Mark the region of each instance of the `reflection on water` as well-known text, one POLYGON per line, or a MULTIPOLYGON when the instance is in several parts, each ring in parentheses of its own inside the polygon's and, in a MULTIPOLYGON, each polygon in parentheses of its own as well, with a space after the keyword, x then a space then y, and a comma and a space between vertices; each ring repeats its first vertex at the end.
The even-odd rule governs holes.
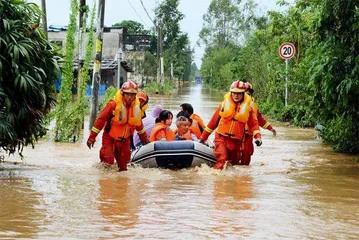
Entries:
POLYGON ((231 176, 233 177, 219 178, 214 181, 214 192, 213 196, 216 203, 216 208, 222 210, 226 209, 239 210, 247 210, 251 208, 251 204, 247 200, 253 198, 252 176, 231 176))
POLYGON ((138 211, 141 205, 140 198, 140 193, 139 189, 143 188, 138 185, 131 184, 131 179, 123 176, 108 176, 110 177, 105 177, 99 180, 99 191, 98 208, 102 216, 107 220, 104 224, 103 231, 107 232, 107 236, 118 238, 123 237, 127 238, 135 236, 136 232, 133 228, 134 228, 138 220, 138 211))
POLYGON ((45 210, 41 208, 41 194, 32 189, 32 183, 31 179, 21 176, 18 172, 10 171, 9 172, 0 170, 0 238, 34 238, 41 228, 45 214, 44 213, 45 210))
MULTIPOLYGON (((98 167, 98 153, 100 146, 99 135, 94 149, 89 150, 83 142, 72 144, 53 143, 44 140, 37 144, 35 149, 25 148, 24 153, 26 157, 24 164, 15 165, 11 162, 22 162, 18 156, 6 157, 6 162, 0 164, 0 239, 18 238, 45 239, 238 239, 359 239, 359 211, 358 207, 359 193, 358 187, 359 171, 358 165, 354 160, 359 156, 351 156, 335 153, 327 146, 314 138, 314 130, 289 127, 281 123, 273 122, 279 136, 273 137, 269 131, 263 131, 263 145, 255 148, 255 152, 250 166, 230 166, 224 171, 220 172, 206 166, 176 171, 130 167, 129 171, 120 173, 113 169, 107 170, 98 167)), ((172 96, 150 96, 150 108, 158 102, 176 114, 181 103, 187 102, 192 103, 195 111, 207 122, 223 98, 223 94, 198 86, 181 88, 172 96)), ((85 126, 85 139, 89 133, 85 126)))

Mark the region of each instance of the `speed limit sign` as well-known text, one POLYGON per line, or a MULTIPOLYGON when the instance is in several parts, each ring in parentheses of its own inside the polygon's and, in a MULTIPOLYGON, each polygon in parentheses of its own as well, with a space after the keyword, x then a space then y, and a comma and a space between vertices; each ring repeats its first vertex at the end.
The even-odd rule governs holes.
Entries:
POLYGON ((295 52, 295 47, 292 43, 286 42, 284 42, 284 44, 283 42, 279 48, 279 54, 282 59, 290 59, 294 56, 295 52))

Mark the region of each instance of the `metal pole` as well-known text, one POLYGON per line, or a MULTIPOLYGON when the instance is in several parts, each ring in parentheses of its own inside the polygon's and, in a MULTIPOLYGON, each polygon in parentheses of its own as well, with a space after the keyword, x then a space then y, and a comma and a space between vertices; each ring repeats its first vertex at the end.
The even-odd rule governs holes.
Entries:
POLYGON ((117 78, 117 82, 116 87, 118 90, 120 87, 120 70, 121 66, 120 61, 120 54, 118 51, 117 61, 118 67, 117 76, 118 74, 117 78))
POLYGON ((162 34, 162 30, 160 27, 160 57, 161 55, 160 59, 161 69, 160 67, 161 73, 161 85, 164 86, 164 80, 165 82, 164 73, 164 64, 163 49, 163 41, 162 34))
POLYGON ((48 36, 47 21, 46 0, 42 0, 41 3, 41 8, 43 13, 42 18, 43 30, 45 34, 47 40, 48 36))
POLYGON ((289 105, 288 104, 288 59, 285 60, 286 65, 286 69, 285 84, 285 106, 289 105))
POLYGON ((96 32, 96 54, 94 62, 93 73, 92 88, 91 111, 89 127, 89 129, 91 129, 95 120, 96 120, 97 115, 98 101, 98 95, 99 87, 101 79, 101 68, 102 54, 103 32, 104 22, 105 4, 105 0, 99 0, 98 9, 97 29, 96 32))
POLYGON ((157 71, 157 82, 159 85, 160 81, 160 71, 161 67, 160 60, 161 59, 160 56, 160 26, 161 25, 157 24, 157 58, 158 62, 157 71))

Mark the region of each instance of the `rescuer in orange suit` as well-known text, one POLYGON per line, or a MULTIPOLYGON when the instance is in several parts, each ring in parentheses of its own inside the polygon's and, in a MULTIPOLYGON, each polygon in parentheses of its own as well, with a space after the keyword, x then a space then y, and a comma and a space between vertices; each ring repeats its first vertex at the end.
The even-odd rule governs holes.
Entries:
POLYGON ((141 115, 140 101, 136 96, 138 89, 137 85, 129 80, 123 84, 121 88, 116 94, 113 100, 110 100, 101 112, 95 121, 91 130, 90 135, 87 141, 87 146, 91 149, 95 142, 96 137, 106 124, 108 122, 107 127, 107 132, 102 139, 102 145, 100 151, 100 158, 102 162, 108 165, 114 164, 114 157, 121 172, 127 170, 127 165, 130 161, 130 133, 136 129, 141 140, 144 144, 148 143, 147 135, 142 122, 141 115), (109 123, 107 119, 111 119, 109 123))
MULTIPOLYGON (((272 132, 275 137, 276 135, 276 131, 271 125, 263 116, 260 112, 257 104, 252 96, 254 91, 252 86, 249 82, 245 83, 246 92, 251 98, 252 99, 251 106, 253 110, 257 117, 259 126, 272 132)), ((253 141, 253 134, 247 127, 245 133, 244 143, 241 154, 240 164, 243 165, 249 165, 251 160, 251 156, 252 156, 254 152, 253 141)))
POLYGON ((251 98, 245 92, 245 87, 243 81, 237 80, 231 84, 230 90, 230 94, 226 94, 222 103, 215 112, 201 135, 200 142, 204 143, 212 132, 216 129, 214 143, 215 144, 214 153, 217 159, 217 160, 213 168, 222 170, 227 160, 231 162, 234 166, 239 163, 241 151, 240 149, 243 143, 246 123, 254 136, 256 145, 261 146, 262 142, 258 124, 258 120, 251 107, 251 98))

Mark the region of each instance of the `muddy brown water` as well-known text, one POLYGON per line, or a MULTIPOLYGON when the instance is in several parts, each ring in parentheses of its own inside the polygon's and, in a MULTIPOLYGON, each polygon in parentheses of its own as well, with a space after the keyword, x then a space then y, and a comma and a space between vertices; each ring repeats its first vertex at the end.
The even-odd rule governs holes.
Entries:
MULTIPOLYGON (((24 148, 25 161, 16 156, 5 157, 5 162, 0 163, 0 239, 12 239, 16 238, 31 239, 215 239, 359 239, 359 165, 354 160, 359 157, 335 153, 315 137, 314 129, 301 129, 274 122, 278 135, 274 138, 270 132, 263 130, 263 145, 255 148, 255 153, 250 166, 229 167, 221 173, 206 166, 178 171, 132 167, 126 172, 117 173, 116 168, 105 170, 98 163, 98 154, 101 136, 97 137, 95 149, 90 150, 84 145, 89 131, 85 130, 85 139, 77 143, 55 143, 50 140, 41 140, 34 149, 24 148)), ((214 91, 195 86, 181 88, 171 96, 150 96, 150 110, 155 103, 160 103, 175 114, 179 111, 179 105, 184 102, 192 103, 196 112, 207 122, 223 97, 214 91)))

